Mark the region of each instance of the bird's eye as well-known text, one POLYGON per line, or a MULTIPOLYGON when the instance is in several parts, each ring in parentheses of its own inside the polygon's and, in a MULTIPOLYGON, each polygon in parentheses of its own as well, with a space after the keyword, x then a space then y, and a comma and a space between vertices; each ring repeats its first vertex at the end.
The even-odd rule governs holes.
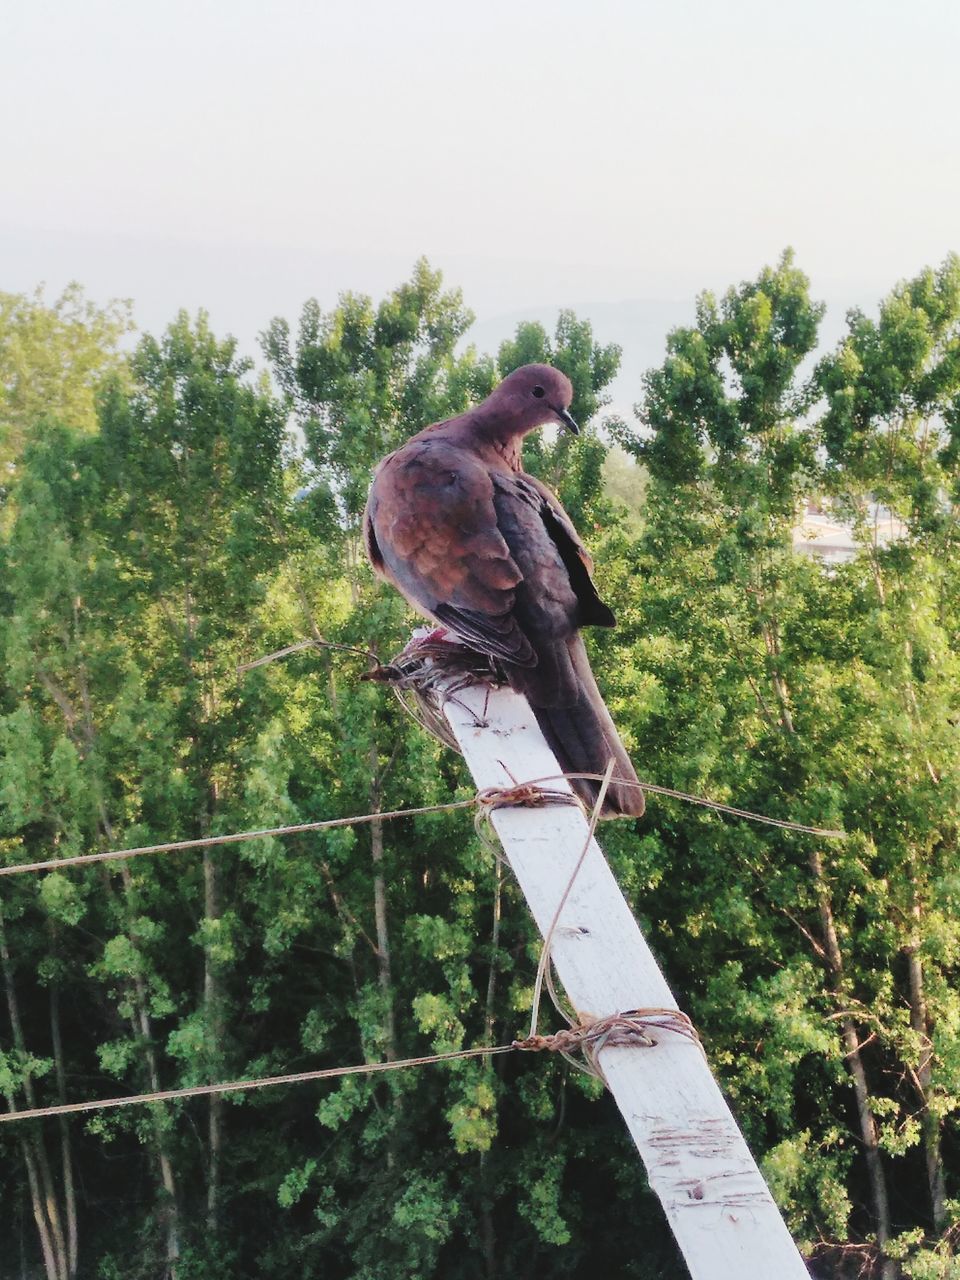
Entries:
POLYGON ((532 393, 534 397, 539 398, 543 398, 545 394, 545 390, 543 386, 537 385, 532 388, 532 393))

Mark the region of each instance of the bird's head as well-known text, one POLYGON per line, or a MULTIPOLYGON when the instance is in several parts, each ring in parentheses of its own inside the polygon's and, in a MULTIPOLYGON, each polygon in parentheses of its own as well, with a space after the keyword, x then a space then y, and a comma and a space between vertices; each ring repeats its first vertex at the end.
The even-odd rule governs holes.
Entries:
POLYGON ((514 419, 516 434, 523 434, 545 424, 558 421, 573 434, 579 434, 579 427, 568 411, 573 397, 573 388, 569 379, 559 370, 545 364, 531 364, 520 367, 509 374, 488 398, 499 412, 514 419))

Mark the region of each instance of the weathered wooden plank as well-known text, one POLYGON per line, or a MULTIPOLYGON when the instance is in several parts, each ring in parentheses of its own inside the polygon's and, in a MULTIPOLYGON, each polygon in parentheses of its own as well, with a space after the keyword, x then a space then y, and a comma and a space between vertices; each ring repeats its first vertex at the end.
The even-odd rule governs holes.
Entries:
MULTIPOLYGON (((698 1046, 679 1032, 660 1030, 654 1047, 606 1047, 598 1059, 644 1162, 651 1187, 659 1197, 694 1280, 808 1280, 808 1272, 698 1046)), ((557 972, 572 1003, 582 1017, 600 1017, 637 1008, 678 1007, 599 848, 593 841, 558 921, 551 948, 557 972)), ((445 713, 479 788, 504 786, 558 774, 558 767, 525 701, 510 691, 474 686, 446 703, 445 713)), ((492 821, 541 932, 547 931, 583 848, 589 826, 579 808, 558 805, 538 809, 502 808, 493 812, 492 821)), ((554 789, 570 790, 563 780, 544 784, 554 789)))

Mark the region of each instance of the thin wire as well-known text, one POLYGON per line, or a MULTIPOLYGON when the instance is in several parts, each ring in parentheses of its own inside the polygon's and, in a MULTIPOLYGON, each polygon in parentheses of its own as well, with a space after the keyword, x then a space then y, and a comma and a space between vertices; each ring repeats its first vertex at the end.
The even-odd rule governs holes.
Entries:
POLYGON ((703 1049, 695 1028, 687 1015, 676 1009, 647 1008, 626 1011, 575 1024, 549 1035, 532 1034, 525 1039, 498 1046, 485 1046, 394 1061, 385 1061, 188 1087, 20 1110, 0 1114, 0 1123, 82 1113, 217 1094, 234 1093, 363 1074, 368 1075, 441 1063, 497 1055, 515 1051, 553 1051, 581 1066, 571 1055, 574 1050, 582 1051, 587 1064, 585 1068, 606 1082, 598 1062, 599 1055, 606 1046, 633 1046, 654 1047, 658 1042, 649 1035, 650 1028, 678 1032, 703 1049))
MULTIPOLYGON (((673 798, 758 823, 821 837, 835 839, 847 839, 847 833, 839 829, 825 829, 757 813, 698 796, 644 781, 634 782, 614 777, 613 781, 619 787, 627 787, 673 798)), ((529 781, 533 785, 562 778, 602 781, 604 775, 597 773, 567 773, 546 776, 529 781)), ((617 817, 632 815, 611 815, 617 817)))
POLYGON ((244 674, 249 671, 295 653, 311 648, 318 649, 328 649, 357 653, 376 664, 380 661, 373 651, 354 646, 309 638, 265 655, 257 659, 238 665, 235 670, 238 675, 244 674))
POLYGON ((329 829, 397 818, 417 816, 472 807, 476 802, 475 797, 467 800, 417 808, 396 810, 231 834, 108 851, 37 862, 0 867, 0 876, 26 873, 100 862, 125 859, 151 853, 164 853, 187 849, 237 843, 253 839, 329 829))
POLYGON ((540 1001, 545 970, 550 961, 550 953, 553 936, 561 914, 591 845, 615 765, 615 759, 611 757, 604 775, 591 816, 587 833, 581 852, 566 885, 544 938, 535 983, 532 1007, 530 1037, 536 1036, 540 1001))
MULTIPOLYGON (((0 877, 131 858, 147 854, 160 853, 238 843, 254 839, 323 830, 435 813, 454 811, 488 803, 485 793, 466 800, 416 808, 395 810, 279 827, 115 850, 33 862, 0 866, 0 877)), ((654 784, 612 779, 620 786, 632 787, 677 799, 751 821, 824 838, 845 839, 847 832, 809 826, 756 813, 654 784)), ((545 782, 563 779, 584 779, 602 782, 604 775, 592 773, 559 773, 541 777, 519 785, 533 787, 545 782)))
MULTIPOLYGON (((846 839, 846 833, 840 830, 824 829, 758 814, 740 808, 654 784, 616 779, 619 785, 634 788, 677 799, 756 822, 780 828, 832 839, 846 839)), ((380 660, 373 651, 327 641, 308 639, 274 652, 237 668, 238 674, 309 647, 343 650, 358 653, 378 664, 380 660)), ((391 679, 390 684, 401 705, 416 723, 455 750, 460 751, 459 745, 417 714, 404 699, 402 689, 391 679)), ((478 655, 466 645, 447 641, 431 646, 428 641, 420 640, 417 646, 417 654, 433 657, 445 650, 460 650, 476 659, 478 655)), ((532 782, 553 780, 559 777, 601 781, 603 775, 591 773, 569 773, 536 780, 532 782)), ((393 663, 399 662, 408 652, 409 645, 393 663)), ((458 701, 448 696, 446 700, 458 701)))
POLYGON ((270 663, 276 660, 307 649, 316 647, 316 641, 312 639, 306 639, 246 663, 241 664, 236 667, 236 674, 243 674, 256 668, 270 663))
POLYGON ((362 1064, 253 1079, 194 1086, 154 1092, 0 1113, 0 1123, 58 1115, 63 1115, 117 1108, 124 1106, 165 1101, 196 1096, 255 1090, 264 1087, 314 1081, 358 1074, 371 1074, 481 1056, 511 1052, 517 1045, 490 1046, 402 1060, 362 1064))

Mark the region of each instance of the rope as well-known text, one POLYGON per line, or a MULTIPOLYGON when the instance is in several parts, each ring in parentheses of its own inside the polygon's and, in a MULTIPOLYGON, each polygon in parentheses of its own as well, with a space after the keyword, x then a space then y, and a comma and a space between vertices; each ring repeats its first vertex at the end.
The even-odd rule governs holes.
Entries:
POLYGON ((135 857, 145 854, 174 852, 180 850, 244 842, 253 839, 315 831, 405 817, 410 817, 445 811, 452 811, 472 807, 476 802, 475 797, 462 801, 402 810, 395 810, 252 831, 143 846, 22 864, 0 867, 0 876, 19 874, 135 857))
POLYGON ((377 669, 379 660, 373 651, 350 645, 325 641, 313 637, 293 644, 236 667, 236 674, 240 675, 284 657, 310 648, 335 650, 349 652, 361 655, 373 663, 377 669))
POLYGON ((591 845, 615 764, 615 760, 611 757, 604 775, 590 819, 587 834, 581 852, 565 887, 544 938, 535 981, 531 1015, 530 1038, 536 1035, 540 1001, 545 970, 550 961, 550 955, 553 936, 561 914, 591 845))
POLYGON ((358 1074, 372 1074, 447 1061, 511 1052, 514 1044, 478 1048, 422 1057, 294 1073, 261 1078, 187 1087, 119 1097, 50 1106, 0 1114, 0 1123, 7 1123, 16 1119, 29 1119, 109 1109, 144 1103, 152 1103, 196 1096, 255 1090, 261 1088, 334 1078, 358 1074))
POLYGON ((515 784, 510 787, 487 787, 478 792, 475 798, 477 809, 474 819, 474 830, 479 840, 498 862, 502 862, 504 857, 500 844, 490 834, 493 829, 491 818, 495 810, 506 807, 541 807, 545 805, 570 805, 586 811, 579 797, 571 791, 550 790, 531 783, 515 784))
POLYGON ((589 1073, 606 1082, 598 1060, 603 1049, 610 1047, 629 1047, 652 1048, 659 1043, 652 1030, 668 1031, 683 1036, 703 1051, 702 1043, 690 1018, 682 1010, 669 1008, 644 1008, 611 1015, 575 1025, 546 1036, 532 1034, 523 1041, 515 1041, 511 1047, 533 1052, 546 1051, 557 1052, 569 1060, 572 1052, 579 1051, 583 1056, 589 1073))
MULTIPOLYGON (((758 823, 796 832, 832 839, 847 839, 847 833, 840 829, 825 829, 757 813, 703 797, 643 781, 635 782, 614 778, 618 786, 630 787, 676 799, 758 823)), ((595 773, 571 773, 556 776, 600 781, 604 775, 595 773)))
POLYGON ((240 665, 236 667, 236 673, 240 675, 264 665, 271 663, 276 660, 307 649, 317 647, 316 643, 312 638, 290 645, 254 660, 240 665))
MULTIPOLYGON (((505 806, 535 806, 545 804, 580 804, 570 793, 540 788, 540 783, 565 779, 588 779, 602 782, 604 775, 591 773, 561 773, 546 776, 506 788, 487 788, 466 800, 428 806, 375 813, 149 845, 4 866, 0 866, 0 877, 131 858, 144 855, 239 843, 255 839, 318 831, 443 812, 450 812, 478 806, 483 817, 497 808, 505 806)), ((846 839, 845 831, 819 828, 771 817, 646 782, 636 783, 614 778, 618 785, 635 787, 752 821, 823 838, 846 839)))
POLYGON ((203 1096, 256 1090, 264 1088, 364 1074, 372 1074, 519 1051, 559 1053, 565 1057, 577 1050, 582 1052, 592 1073, 603 1079, 598 1060, 600 1052, 607 1047, 654 1047, 659 1042, 650 1033, 651 1028, 676 1032, 700 1046, 699 1038, 689 1017, 677 1009, 639 1009, 611 1015, 547 1035, 532 1035, 505 1045, 481 1047, 399 1060, 355 1065, 195 1086, 0 1113, 0 1123, 82 1113, 203 1096))
MULTIPOLYGON (((529 782, 517 784, 510 787, 487 787, 478 792, 475 799, 481 819, 486 819, 497 809, 505 807, 541 807, 545 805, 569 805, 583 809, 583 804, 573 792, 547 789, 540 787, 536 780, 529 782)), ((566 777, 577 775, 556 775, 566 777)), ((555 780, 546 778, 541 781, 555 780)))

